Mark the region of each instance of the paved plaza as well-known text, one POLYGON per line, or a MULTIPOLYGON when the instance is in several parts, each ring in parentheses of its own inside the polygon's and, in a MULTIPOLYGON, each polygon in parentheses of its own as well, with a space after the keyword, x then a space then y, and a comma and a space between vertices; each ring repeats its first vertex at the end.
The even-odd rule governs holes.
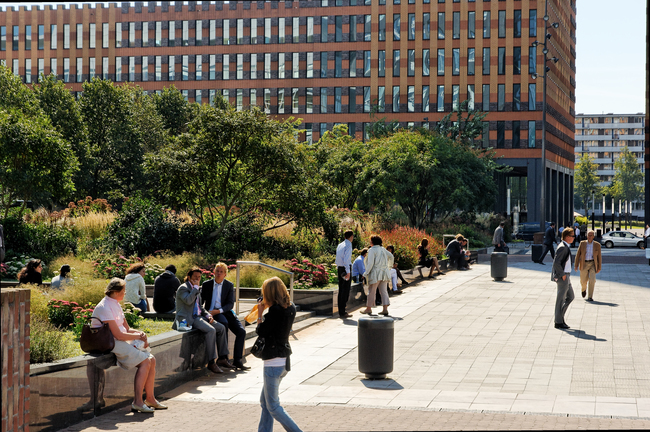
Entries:
MULTIPOLYGON (((293 342, 292 370, 282 382, 280 397, 283 405, 304 430, 385 430, 610 429, 650 429, 650 266, 646 264, 603 264, 592 303, 581 298, 578 274, 572 277, 576 298, 565 319, 571 330, 556 330, 552 324, 556 287, 550 279, 550 258, 545 266, 527 262, 511 262, 505 282, 492 281, 488 264, 480 264, 465 272, 452 272, 433 281, 421 281, 391 299, 390 313, 395 319, 395 368, 386 380, 367 381, 357 368, 357 319, 362 315, 356 310, 351 320, 329 319, 297 334, 293 342)), ((67 431, 120 430, 189 430, 197 420, 206 424, 227 419, 225 430, 256 430, 260 412, 258 402, 262 384, 262 361, 248 355, 249 372, 204 376, 162 396, 171 409, 150 415, 132 414, 125 408, 70 427, 67 431)))

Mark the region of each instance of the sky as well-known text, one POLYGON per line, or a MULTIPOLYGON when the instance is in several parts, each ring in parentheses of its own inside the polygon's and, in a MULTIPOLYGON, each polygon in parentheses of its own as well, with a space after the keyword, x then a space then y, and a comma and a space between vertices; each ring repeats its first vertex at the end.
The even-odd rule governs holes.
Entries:
MULTIPOLYGON (((576 0, 577 10, 576 53, 576 101, 575 112, 587 114, 615 113, 628 114, 645 113, 646 28, 646 2, 642 0, 576 0)), ((65 2, 27 3, 30 4, 48 4, 65 2)), ((9 3, 6 5, 17 5, 20 3, 9 3)))

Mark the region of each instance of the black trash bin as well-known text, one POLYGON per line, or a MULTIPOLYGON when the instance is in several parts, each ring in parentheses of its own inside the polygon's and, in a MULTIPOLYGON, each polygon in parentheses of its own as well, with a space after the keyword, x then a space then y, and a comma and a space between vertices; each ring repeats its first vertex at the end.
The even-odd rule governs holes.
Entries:
POLYGON ((532 244, 531 247, 531 253, 532 261, 535 262, 539 262, 541 258, 543 251, 544 245, 542 244, 532 244))
POLYGON ((508 253, 503 252, 493 252, 491 255, 491 277, 495 279, 493 280, 500 281, 504 280, 507 276, 508 253))
POLYGON ((394 344, 394 320, 389 317, 378 317, 369 316, 358 319, 358 349, 359 371, 365 374, 367 379, 384 379, 388 373, 393 372, 394 344))

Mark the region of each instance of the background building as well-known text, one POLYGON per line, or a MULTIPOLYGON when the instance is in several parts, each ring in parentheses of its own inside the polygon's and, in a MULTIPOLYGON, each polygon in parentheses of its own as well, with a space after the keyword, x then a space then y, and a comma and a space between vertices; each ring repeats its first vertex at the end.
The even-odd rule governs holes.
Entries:
MULTIPOLYGON (((641 171, 645 173, 644 159, 645 143, 645 117, 644 113, 630 114, 610 114, 576 114, 576 138, 575 157, 577 162, 585 152, 591 157, 594 163, 598 164, 598 175, 600 179, 600 186, 609 186, 615 174, 614 164, 622 149, 627 146, 637 159, 641 171)), ((644 208, 643 202, 633 202, 632 207, 632 215, 642 216, 644 208)), ((597 215, 602 213, 602 201, 597 196, 596 203, 597 215)))
POLYGON ((54 73, 74 91, 81 92, 83 82, 96 76, 119 82, 134 82, 147 91, 156 91, 173 84, 191 101, 208 104, 216 97, 225 97, 240 110, 257 104, 273 116, 303 118, 304 140, 313 142, 338 123, 348 123, 350 133, 362 138, 375 110, 375 118, 397 119, 403 126, 430 126, 466 99, 473 106, 488 112, 480 145, 494 148, 502 164, 511 166, 513 171, 499 177, 500 194, 495 210, 508 214, 518 204, 523 212, 521 220, 538 221, 542 219, 540 204, 542 176, 546 177, 546 219, 565 224, 572 220, 573 202, 575 52, 575 0, 554 0, 432 0, 305 0, 293 1, 173 2, 123 3, 0 9, 0 58, 27 83, 33 83, 41 73, 54 73), (532 73, 543 74, 548 65, 545 168, 542 164, 543 79, 534 79, 532 73), (545 24, 558 23, 549 29, 548 54, 531 44, 545 41, 545 24))

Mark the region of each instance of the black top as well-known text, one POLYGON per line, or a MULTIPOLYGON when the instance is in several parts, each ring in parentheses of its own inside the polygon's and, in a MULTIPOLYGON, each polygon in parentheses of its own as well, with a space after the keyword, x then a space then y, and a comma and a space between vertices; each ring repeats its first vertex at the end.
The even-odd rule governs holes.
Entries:
POLYGON ((256 331, 258 335, 265 338, 265 346, 262 355, 263 360, 279 357, 288 357, 291 353, 291 349, 288 338, 296 315, 296 308, 292 303, 288 308, 284 308, 279 305, 275 304, 268 309, 268 313, 264 316, 264 321, 258 324, 256 331))
POLYGON ((417 247, 420 254, 418 265, 423 265, 430 266, 430 264, 428 264, 428 256, 429 252, 428 249, 424 248, 421 245, 417 247))
POLYGON ((42 274, 36 271, 34 271, 30 273, 28 272, 19 279, 20 284, 34 284, 41 285, 42 283, 42 274))
POLYGON ((153 305, 154 310, 159 313, 165 313, 175 309, 175 302, 176 292, 181 283, 177 277, 166 270, 165 272, 155 278, 154 284, 153 305))
POLYGON ((554 229, 552 229, 554 228, 549 226, 546 230, 545 232, 544 243, 548 245, 550 245, 557 242, 554 229))
POLYGON ((456 239, 454 239, 448 244, 447 249, 447 256, 451 258, 451 257, 460 255, 461 254, 461 250, 462 248, 460 242, 456 239))

